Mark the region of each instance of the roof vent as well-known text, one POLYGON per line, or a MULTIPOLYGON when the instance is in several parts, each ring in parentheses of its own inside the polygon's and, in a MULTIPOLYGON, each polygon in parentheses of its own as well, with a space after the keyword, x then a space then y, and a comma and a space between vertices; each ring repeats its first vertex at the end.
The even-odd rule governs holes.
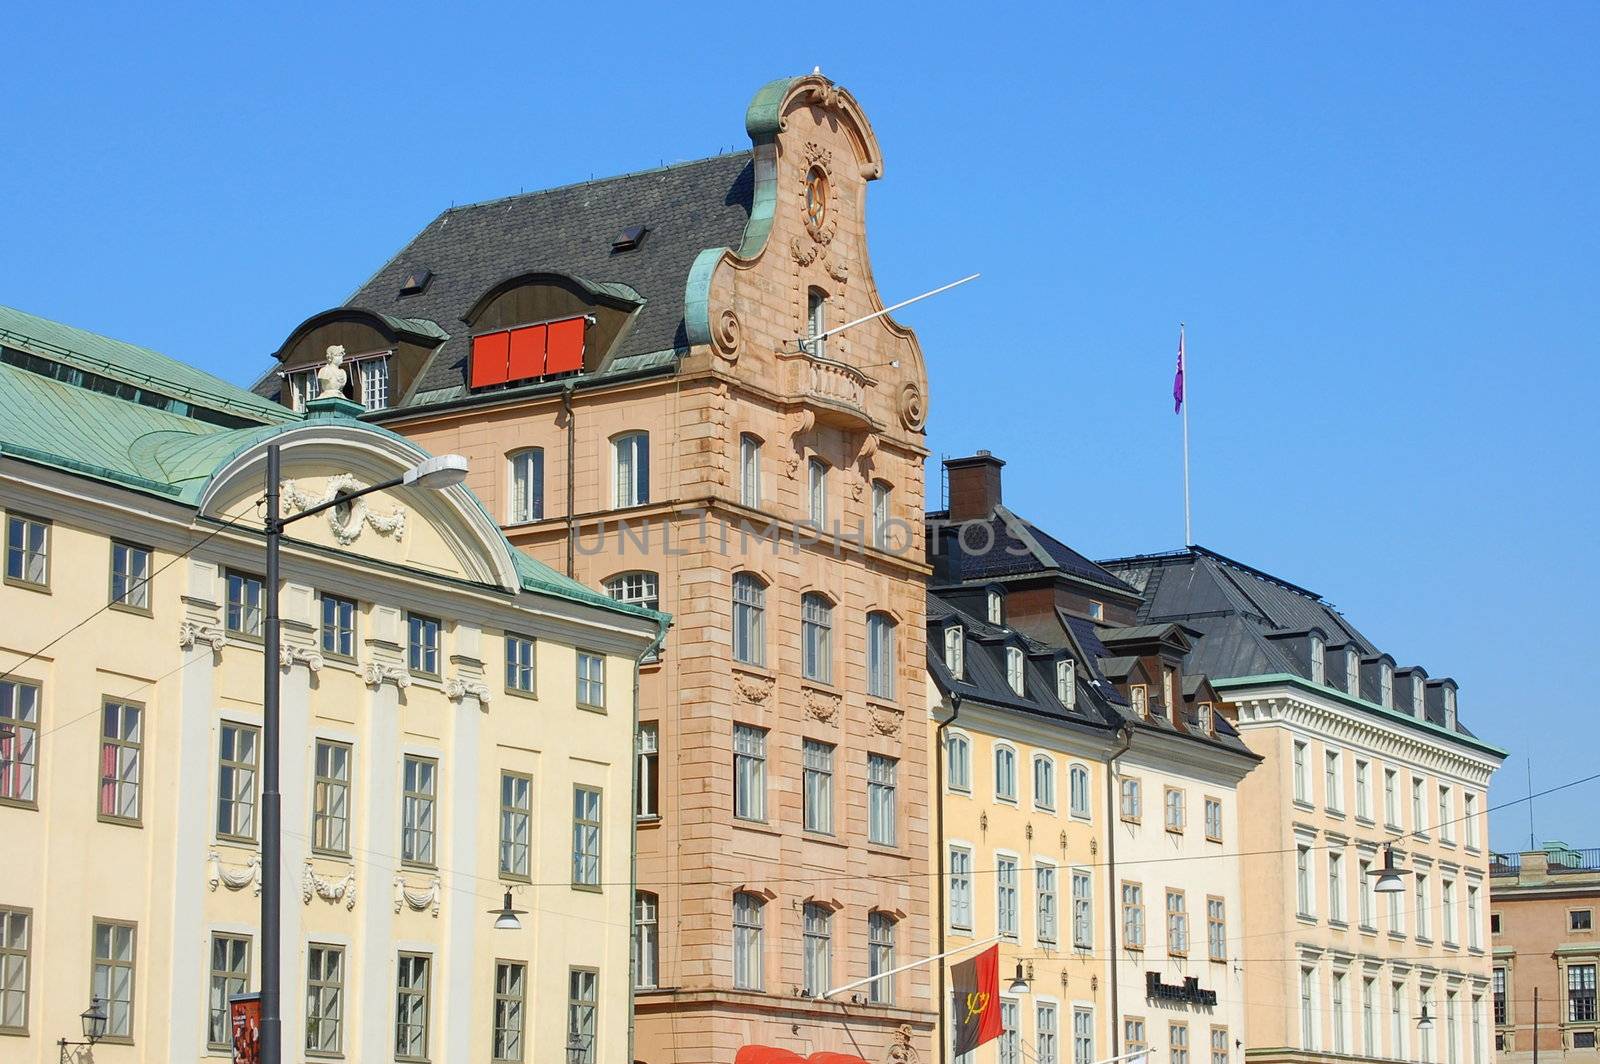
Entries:
POLYGON ((639 247, 648 228, 642 225, 635 225, 623 229, 612 242, 611 249, 613 253, 630 251, 639 247))
POLYGON ((433 276, 432 271, 424 267, 419 267, 410 271, 404 276, 399 291, 399 296, 407 296, 419 294, 425 290, 433 276))

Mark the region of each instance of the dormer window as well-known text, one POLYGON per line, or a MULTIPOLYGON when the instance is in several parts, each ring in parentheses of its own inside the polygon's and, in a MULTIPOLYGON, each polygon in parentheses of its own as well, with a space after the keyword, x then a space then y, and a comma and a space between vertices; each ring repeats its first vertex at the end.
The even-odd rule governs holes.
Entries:
POLYGON ((1346 663, 1347 693, 1359 697, 1360 691, 1360 664, 1358 650, 1351 648, 1346 650, 1346 663))
POLYGON ((945 629, 944 636, 945 643, 944 650, 944 661, 949 672, 957 679, 964 679, 964 636, 963 629, 959 626, 950 626, 945 629))
POLYGON ((1004 624, 1003 615, 1003 597, 999 591, 990 589, 987 593, 987 618, 990 624, 999 625, 1004 624))
POLYGON ((1164 666, 1162 672, 1162 686, 1164 707, 1175 716, 1177 703, 1175 695, 1175 686, 1176 670, 1169 666, 1164 666))
POLYGON ((1076 673, 1075 662, 1069 659, 1056 662, 1056 677, 1057 697, 1059 702, 1069 710, 1075 706, 1076 683, 1076 673))
POLYGON ((1419 674, 1413 674, 1412 679, 1412 710, 1414 715, 1420 719, 1425 717, 1425 679, 1419 674))
POLYGON ((1139 718, 1144 719, 1148 717, 1147 694, 1145 685, 1131 685, 1129 692, 1132 709, 1139 718))
MULTIPOLYGON (((389 352, 385 351, 370 355, 344 359, 343 365, 346 375, 346 383, 342 391, 344 397, 361 404, 368 411, 386 410, 390 404, 389 352)), ((320 389, 316 376, 320 365, 283 371, 284 388, 283 395, 291 408, 297 411, 305 411, 307 402, 317 397, 320 389)))
POLYGON ((1380 663, 1379 684, 1380 704, 1386 708, 1393 708, 1393 667, 1386 661, 1380 663))
POLYGON ((1024 695, 1025 685, 1024 662, 1023 651, 1014 647, 1008 647, 1006 651, 1007 671, 1007 680, 1012 691, 1019 696, 1024 695))
POLYGON ((1088 616, 1093 620, 1098 622, 1104 619, 1104 608, 1103 603, 1095 600, 1090 600, 1088 604, 1088 616))
POLYGON ((1213 707, 1210 702, 1200 702, 1197 706, 1196 718, 1199 728, 1207 734, 1214 734, 1214 726, 1213 707))
POLYGON ((1452 688, 1446 685, 1442 690, 1442 696, 1444 712, 1444 726, 1453 730, 1456 726, 1456 691, 1452 688))
POLYGON ((1310 665, 1310 679, 1312 683, 1320 685, 1325 683, 1324 664, 1324 648, 1322 639, 1314 633, 1308 637, 1308 642, 1310 665))

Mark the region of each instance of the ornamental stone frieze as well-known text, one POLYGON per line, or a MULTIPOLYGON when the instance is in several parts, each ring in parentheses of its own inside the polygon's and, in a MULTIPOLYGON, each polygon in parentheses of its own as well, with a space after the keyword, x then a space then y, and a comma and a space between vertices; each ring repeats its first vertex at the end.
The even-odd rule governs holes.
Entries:
POLYGON ((236 892, 254 884, 255 888, 253 893, 258 897, 261 892, 261 860, 258 854, 251 855, 243 866, 231 868, 223 863, 220 853, 214 850, 209 852, 207 857, 208 871, 207 883, 210 891, 215 892, 222 886, 236 892))
POLYGON ((870 723, 874 731, 889 738, 898 735, 901 730, 904 714, 902 710, 890 707, 878 705, 869 705, 868 710, 870 723))
MULTIPOLYGON (((371 527, 378 536, 391 536, 397 541, 403 539, 406 525, 406 511, 399 506, 387 515, 375 514, 364 497, 343 506, 335 506, 325 511, 330 530, 341 545, 347 546, 355 541, 366 527, 371 527)), ((320 496, 300 489, 293 480, 283 480, 280 490, 285 507, 291 513, 311 509, 333 501, 341 495, 359 492, 370 486, 350 474, 340 474, 328 479, 320 496)))
POLYGON ((376 688, 387 682, 392 682, 400 689, 408 688, 412 682, 409 672, 403 665, 383 662, 376 659, 371 659, 362 665, 362 678, 367 686, 376 688))
POLYGON ((819 722, 838 728, 842 699, 840 695, 808 686, 803 688, 804 708, 807 716, 819 722))
POLYGON ((214 653, 220 653, 227 643, 227 634, 220 626, 193 620, 185 620, 180 625, 178 642, 181 649, 190 651, 197 643, 209 646, 214 653))
POLYGON ((331 903, 343 901, 347 911, 353 910, 356 900, 356 877, 353 868, 341 879, 330 879, 317 875, 310 860, 305 863, 302 879, 302 891, 303 903, 309 905, 314 896, 331 903))
POLYGON ((437 918, 439 914, 443 890, 442 879, 436 875, 431 877, 424 889, 414 891, 402 876, 397 875, 394 879, 394 912, 398 914, 404 907, 419 912, 431 909, 431 915, 437 918))
POLYGON ((295 645, 286 642, 280 644, 279 657, 281 667, 285 670, 291 669, 295 664, 304 664, 312 674, 320 672, 326 661, 320 650, 312 646, 295 645))
POLYGON ((464 676, 458 673, 444 681, 444 692, 451 701, 459 702, 470 696, 476 698, 482 706, 487 706, 491 698, 491 689, 487 684, 480 680, 464 676))

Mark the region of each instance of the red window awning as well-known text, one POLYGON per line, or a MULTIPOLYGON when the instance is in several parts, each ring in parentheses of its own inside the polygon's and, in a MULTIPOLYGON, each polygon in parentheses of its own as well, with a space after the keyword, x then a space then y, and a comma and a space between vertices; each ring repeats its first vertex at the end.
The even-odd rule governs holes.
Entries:
POLYGON ((508 365, 510 333, 502 331, 478 336, 473 339, 470 378, 471 387, 476 388, 507 382, 508 377, 508 365))
POLYGON ((474 388, 535 379, 554 374, 582 370, 587 319, 583 315, 483 334, 473 338, 469 385, 474 388))
POLYGON ((747 1045, 737 1051, 733 1064, 868 1064, 862 1058, 848 1054, 829 1052, 821 1052, 804 1057, 790 1050, 762 1045, 747 1045))

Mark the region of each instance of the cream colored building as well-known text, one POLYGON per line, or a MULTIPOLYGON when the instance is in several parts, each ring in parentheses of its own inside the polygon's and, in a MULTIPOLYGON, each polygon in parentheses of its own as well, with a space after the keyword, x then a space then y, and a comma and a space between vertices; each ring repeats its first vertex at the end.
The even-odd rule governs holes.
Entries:
POLYGON ((1198 547, 1179 552, 1101 563, 1146 593, 1140 621, 1189 625, 1204 632, 1186 661, 1211 675, 1217 691, 1236 707, 1236 727, 1264 763, 1244 779, 1238 849, 1245 890, 1242 950, 1249 1028, 1247 1058, 1262 1061, 1385 1059, 1450 1064, 1487 1064, 1492 1048, 1486 789, 1504 754, 1466 729, 1457 717, 1454 680, 1430 680, 1420 668, 1400 669, 1313 592, 1198 547), (1378 894, 1371 871, 1382 866, 1387 845, 1406 874, 1401 894, 1378 894))
MULTIPOLYGON (((51 1062, 94 995, 105 999, 112 1033, 94 1049, 101 1063, 226 1059, 220 1009, 229 995, 259 988, 262 517, 265 444, 282 447, 286 511, 399 474, 426 455, 409 441, 352 420, 338 400, 296 415, 152 352, 8 310, 0 362, 0 519, 6 530, 5 578, 0 592, 0 754, 0 832, 7 860, 0 896, 0 1060, 51 1062)), ((514 552, 475 497, 462 488, 387 490, 291 526, 283 557, 282 750, 284 849, 283 1013, 286 1059, 561 1061, 574 1021, 606 1061, 628 1059, 631 785, 637 660, 660 636, 660 615, 619 605, 514 552), (504 888, 524 911, 519 931, 492 928, 504 888)))

